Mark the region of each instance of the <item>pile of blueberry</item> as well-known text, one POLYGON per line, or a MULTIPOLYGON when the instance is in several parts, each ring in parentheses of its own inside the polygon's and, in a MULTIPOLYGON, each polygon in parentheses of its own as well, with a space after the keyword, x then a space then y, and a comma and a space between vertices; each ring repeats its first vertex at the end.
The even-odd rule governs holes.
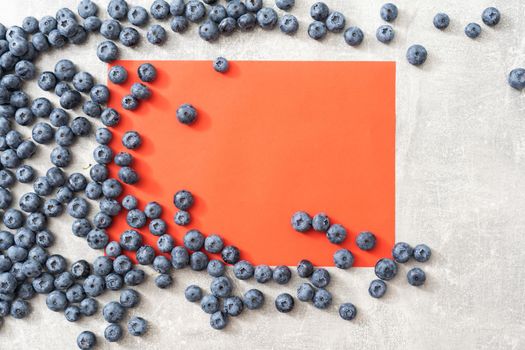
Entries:
MULTIPOLYGON (((66 8, 60 9, 55 16, 26 17, 21 26, 0 27, 0 207, 3 223, 8 230, 0 230, 0 326, 4 317, 25 318, 30 312, 29 300, 36 294, 46 294, 46 304, 51 311, 60 312, 71 322, 93 315, 99 311, 97 299, 106 290, 121 291, 119 300, 105 304, 101 313, 108 324, 103 336, 110 342, 119 341, 124 334, 121 324, 128 311, 140 303, 140 295, 134 288, 145 280, 145 272, 134 264, 130 256, 134 256, 138 265, 150 266, 158 273, 154 283, 161 289, 172 285, 171 271, 188 267, 196 271, 206 271, 213 278, 207 295, 195 284, 185 289, 186 300, 199 303, 203 311, 210 314, 210 326, 221 330, 245 308, 252 310, 261 308, 266 298, 259 289, 251 289, 240 296, 233 295, 233 283, 225 274, 227 264, 233 265, 233 275, 240 280, 254 279, 259 283, 274 282, 281 285, 289 283, 293 272, 286 266, 253 265, 240 257, 239 248, 225 244, 220 236, 213 234, 206 237, 196 229, 186 231, 182 245, 177 246, 161 216, 162 207, 152 201, 139 210, 137 197, 125 194, 125 186, 135 184, 141 179, 133 167, 133 156, 125 151, 114 154, 108 145, 113 137, 111 129, 119 123, 121 116, 116 110, 107 106, 110 94, 107 86, 96 82, 90 73, 78 70, 76 64, 66 58, 57 62, 53 71, 37 72, 34 61, 47 51, 84 43, 90 33, 98 33, 106 39, 97 45, 97 57, 104 62, 112 62, 120 56, 116 41, 129 48, 137 45, 142 38, 136 28, 146 26, 152 18, 158 20, 169 19, 172 32, 184 33, 192 23, 199 23, 199 37, 211 42, 238 29, 242 32, 253 30, 257 26, 268 31, 278 26, 283 33, 293 35, 299 28, 297 17, 287 13, 280 17, 274 9, 263 6, 263 0, 230 0, 223 6, 216 0, 191 0, 153 1, 149 11, 139 6, 131 6, 124 0, 111 0, 106 8, 111 19, 101 20, 97 15, 100 8, 90 0, 81 0, 78 7, 79 20, 74 12, 66 8), (71 230, 74 235, 85 238, 89 247, 104 251, 105 255, 98 257, 91 263, 81 259, 69 265, 65 257, 48 253, 55 236, 47 227, 48 221, 65 213, 74 219, 71 230), (74 156, 70 149, 79 137, 89 137, 94 134, 98 145, 93 151, 94 164, 89 169, 89 179, 79 172, 65 173, 74 156), (34 168, 24 162, 38 153, 38 146, 54 143, 49 160, 53 166, 39 176, 34 168), (44 97, 31 99, 23 89, 23 83, 36 79, 40 89, 57 94, 60 108, 44 97), (125 215, 130 228, 122 233, 118 241, 110 241, 106 231, 118 214, 125 215), (18 182, 33 185, 33 190, 18 197, 18 210, 11 189, 18 182), (156 248, 143 243, 141 230, 147 228, 151 234, 158 237, 156 248), (31 127, 31 139, 27 139, 13 126, 31 127), (119 167, 117 178, 110 178, 108 166, 112 161, 119 167), (70 113, 79 109, 86 115, 70 119, 70 113), (209 259, 215 254, 220 254, 220 259, 209 259), (92 123, 104 125, 94 129, 92 123), (122 26, 127 19, 131 26, 122 26)), ((431 249, 424 244, 413 247, 401 241, 392 248, 393 259, 381 258, 375 266, 376 279, 370 283, 369 294, 376 299, 382 297, 388 288, 386 282, 396 276, 398 263, 405 263, 412 258, 419 262, 426 262, 431 256, 431 249)), ((309 11, 314 21, 308 26, 308 36, 319 41, 329 33, 342 33, 347 45, 358 46, 365 36, 358 27, 345 28, 346 20, 342 13, 330 10, 325 3, 316 2, 309 11)), ((332 304, 332 295, 327 289, 331 279, 328 270, 316 267, 308 260, 301 260, 297 267, 297 275, 310 281, 298 285, 297 298, 320 309, 327 309, 332 304)), ((332 223, 326 214, 320 213, 312 217, 303 211, 292 215, 291 225, 298 232, 305 233, 312 230, 324 233, 332 244, 341 244, 349 235, 342 225, 332 223)), ((157 72, 153 64, 145 63, 138 68, 139 81, 133 83, 129 92, 120 102, 124 110, 133 111, 152 96, 149 85, 155 82, 157 72)), ((191 222, 190 210, 195 200, 189 191, 181 190, 174 194, 173 202, 177 210, 173 218, 176 225, 185 226, 191 222)), ((198 118, 196 107, 184 103, 175 111, 179 123, 190 125, 198 118)), ((151 44, 160 45, 166 41, 167 32, 160 24, 151 24, 145 37, 151 44)), ((344 270, 354 264, 354 255, 347 248, 334 252, 334 265, 344 270)), ((414 65, 422 65, 428 53, 422 45, 412 45, 407 52, 407 61, 414 65)), ((147 331, 147 320, 133 315, 127 323, 128 333, 138 337, 147 331)), ((121 141, 127 150, 139 149, 143 140, 137 131, 129 130, 123 134, 121 141)), ((294 307, 294 296, 284 292, 273 301, 278 312, 290 312, 294 307)), ((359 249, 372 250, 377 240, 372 232, 362 232, 355 238, 359 249)), ((107 73, 111 83, 122 84, 128 80, 128 73, 124 67, 116 65, 107 73)), ((77 337, 77 346, 83 350, 96 346, 97 336, 86 330, 77 337)), ((425 273, 417 266, 407 273, 408 283, 417 287, 425 283, 425 273)), ((384 4, 379 13, 385 22, 392 22, 398 17, 398 8, 392 4, 384 4)), ((525 88, 525 69, 511 71, 509 82, 514 88, 525 88)), ((381 25, 376 32, 377 39, 386 44, 394 38, 394 29, 389 25, 381 25)), ((499 22, 500 14, 494 7, 483 11, 482 21, 491 27, 499 22)), ((339 315, 346 320, 354 319, 358 311, 351 302, 339 305, 339 315)), ((213 69, 220 73, 228 72, 229 63, 220 56, 213 63, 213 69)), ((438 14, 433 21, 436 28, 443 29, 449 25, 448 15, 438 14)), ((295 0, 274 0, 278 10, 288 11, 293 8, 295 0)), ((470 38, 479 35, 479 25, 470 25, 464 30, 470 38)))

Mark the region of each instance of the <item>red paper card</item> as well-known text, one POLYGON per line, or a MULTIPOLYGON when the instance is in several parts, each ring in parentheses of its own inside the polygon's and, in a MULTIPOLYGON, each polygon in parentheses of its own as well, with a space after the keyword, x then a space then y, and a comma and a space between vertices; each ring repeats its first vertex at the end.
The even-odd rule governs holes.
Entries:
MULTIPOLYGON (((233 61, 227 75, 214 72, 211 61, 153 61, 159 75, 155 82, 148 84, 153 92, 152 99, 142 102, 136 111, 126 111, 120 107, 121 97, 129 93, 132 83, 139 81, 136 71, 140 61, 119 61, 114 63, 125 67, 130 72, 126 84, 120 86, 108 82, 111 90, 110 106, 121 112, 121 122, 115 129, 111 146, 115 152, 123 150, 120 138, 126 130, 137 130, 143 137, 143 146, 131 152, 134 157, 133 166, 141 176, 140 182, 133 186, 125 186, 127 192, 138 196, 141 210, 148 201, 157 201, 162 205, 169 232, 180 245, 187 229, 196 228, 206 234, 218 233, 230 244, 237 245, 243 258, 255 264, 294 265, 301 259, 309 259, 316 265, 333 266, 332 254, 342 247, 350 249, 356 257, 355 266, 373 266, 378 258, 389 255, 395 236, 395 62, 329 62, 233 61), (290 225, 291 214, 301 209, 313 215, 318 212, 326 212, 334 223, 339 223, 346 227, 350 235, 342 245, 330 244, 322 232, 297 233, 290 225), (192 223, 187 228, 174 225, 173 193, 186 188, 197 198, 191 211, 192 223), (175 110, 184 102, 196 106, 199 115, 196 124, 189 126, 178 123, 175 110), (373 231, 378 240, 376 248, 367 252, 359 250, 355 243, 355 236, 363 230, 373 231)), ((117 240, 121 232, 128 229, 124 215, 120 214, 109 231, 111 238, 117 240)), ((156 247, 156 238, 145 227, 141 231, 145 242, 156 247)), ((111 165, 112 174, 116 175, 118 167, 111 165)))

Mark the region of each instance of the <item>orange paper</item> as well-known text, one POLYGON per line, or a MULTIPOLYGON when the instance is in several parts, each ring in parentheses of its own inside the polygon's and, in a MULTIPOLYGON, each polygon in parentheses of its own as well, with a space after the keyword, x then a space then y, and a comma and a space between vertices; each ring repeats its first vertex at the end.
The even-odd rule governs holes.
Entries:
MULTIPOLYGON (((241 250, 241 256, 255 264, 294 265, 302 259, 309 259, 316 265, 333 266, 332 253, 343 247, 350 249, 355 257, 355 266, 372 266, 379 257, 389 256, 395 236, 395 62, 323 62, 231 61, 227 75, 214 72, 211 61, 153 61, 158 73, 158 79, 148 85, 153 93, 151 100, 141 102, 137 111, 125 111, 120 106, 121 97, 129 93, 132 83, 138 82, 137 69, 141 61, 116 61, 114 65, 122 65, 130 72, 126 84, 118 86, 108 82, 111 92, 110 106, 121 112, 121 123, 113 129, 114 137, 111 146, 115 152, 124 150, 120 140, 125 131, 136 130, 142 135, 143 143, 137 150, 129 151, 134 157, 133 166, 142 178, 138 184, 124 187, 126 193, 139 197, 141 210, 148 201, 158 201, 163 207, 163 218, 168 224, 168 231, 180 246, 184 233, 192 227, 206 234, 217 233, 241 250), (333 223, 341 223, 349 232, 346 242, 340 245, 331 244, 322 232, 297 233, 290 225, 290 217, 297 209, 313 214, 326 211, 333 223), (186 188, 194 194, 196 201, 191 211, 192 224, 184 228, 174 224, 173 193, 186 188), (183 103, 191 103, 198 111, 198 121, 190 126, 178 123, 175 110, 183 103), (372 231, 377 237, 377 248, 367 252, 359 250, 355 243, 356 234, 363 230, 372 231)), ((120 214, 109 231, 111 238, 117 241, 121 232, 127 229, 125 214, 120 214)), ((157 238, 145 228, 141 230, 145 243, 155 246, 157 238)), ((110 165, 112 175, 116 175, 118 166, 110 165)))

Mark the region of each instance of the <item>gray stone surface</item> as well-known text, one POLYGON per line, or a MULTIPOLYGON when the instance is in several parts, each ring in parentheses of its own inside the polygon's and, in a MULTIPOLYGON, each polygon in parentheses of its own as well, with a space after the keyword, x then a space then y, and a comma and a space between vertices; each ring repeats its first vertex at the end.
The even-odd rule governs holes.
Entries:
MULTIPOLYGON (((110 345, 101 339, 105 324, 101 315, 69 324, 62 314, 49 311, 45 306, 43 297, 36 298, 32 315, 26 320, 7 319, 0 333, 0 349, 72 349, 78 333, 87 328, 97 333, 101 349, 133 348, 250 349, 525 349, 525 321, 523 259, 525 219, 521 212, 525 206, 525 124, 523 95, 507 86, 506 77, 511 68, 524 64, 525 55, 523 35, 525 4, 518 0, 411 1, 398 0, 400 15, 394 26, 397 35, 390 45, 381 44, 374 39, 375 30, 382 22, 379 15, 380 0, 327 0, 329 7, 344 12, 348 24, 361 26, 367 36, 361 48, 346 47, 341 35, 330 35, 321 43, 309 39, 305 32, 309 22, 308 9, 313 0, 298 0, 293 13, 300 18, 300 33, 294 37, 259 30, 243 35, 237 34, 212 45, 198 39, 195 24, 184 37, 170 32, 168 42, 161 48, 150 46, 122 50, 124 58, 157 59, 211 59, 219 55, 233 59, 286 60, 395 60, 397 64, 397 197, 396 231, 397 239, 414 244, 425 241, 434 249, 431 261, 423 266, 429 279, 423 288, 410 287, 403 276, 408 269, 402 265, 399 278, 389 284, 387 296, 381 300, 372 300, 366 292, 369 281, 374 277, 372 269, 364 268, 339 271, 332 268, 334 304, 326 313, 299 302, 291 314, 275 313, 272 299, 284 289, 273 284, 262 287, 268 301, 262 311, 247 311, 221 332, 210 329, 208 316, 195 305, 184 301, 183 290, 188 284, 195 283, 206 288, 211 280, 207 276, 186 271, 174 272, 174 286, 168 290, 157 290, 151 277, 140 289, 144 302, 129 314, 142 316, 150 322, 151 330, 143 339, 127 335, 119 345, 110 345), (463 26, 472 21, 480 22, 481 11, 492 4, 502 11, 502 23, 494 29, 483 26, 480 38, 474 41, 463 35, 463 26), (406 48, 413 43, 424 44, 430 53, 427 63, 421 68, 409 66, 404 59, 406 48), (353 322, 341 321, 335 306, 347 300, 357 304, 359 315, 353 322), (451 16, 451 27, 442 33, 432 26, 432 18, 440 10, 451 16)), ((16 0, 0 2, 0 21, 8 25, 19 24, 26 15, 54 14, 61 6, 77 7, 77 1, 16 0)), ((97 61, 94 48, 100 37, 91 37, 88 44, 79 48, 55 51, 38 62, 39 71, 51 70, 58 58, 70 57, 83 69, 94 73, 99 81, 105 79, 106 66, 97 61)), ((67 255, 70 260, 97 255, 69 231, 70 219, 50 224, 57 237, 55 251, 67 255)), ((86 169, 89 164, 92 145, 85 141, 75 146, 75 167, 86 169)), ((40 162, 36 166, 40 173, 48 167, 49 147, 39 153, 40 162)), ((295 276, 285 290, 294 294, 298 280, 295 276)), ((236 282, 237 290, 248 290, 253 282, 236 282)), ((32 96, 51 96, 31 87, 32 96)), ((115 293, 106 293, 102 299, 108 301, 117 298, 115 293)), ((133 4, 143 4, 149 8, 151 1, 133 0, 133 4)), ((28 187, 17 186, 16 192, 20 193, 28 187)), ((96 1, 104 8, 107 1, 96 1)))

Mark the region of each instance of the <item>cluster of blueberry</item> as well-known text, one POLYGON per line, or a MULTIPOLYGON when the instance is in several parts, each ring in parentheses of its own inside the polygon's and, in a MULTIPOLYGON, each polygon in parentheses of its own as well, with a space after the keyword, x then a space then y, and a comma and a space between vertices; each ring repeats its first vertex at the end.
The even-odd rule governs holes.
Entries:
MULTIPOLYGON (((146 85, 136 82, 131 85, 130 93, 122 98, 121 104, 124 109, 129 110, 134 110, 138 108, 140 100, 148 100, 151 96, 151 90, 146 85)), ((128 73, 124 67, 119 65, 117 65, 112 67, 108 73, 108 77, 111 82, 118 85, 123 84, 127 81, 128 73)), ((139 79, 145 82, 153 82, 156 76, 156 70, 154 66, 148 63, 145 63, 140 66, 138 70, 139 79)))

